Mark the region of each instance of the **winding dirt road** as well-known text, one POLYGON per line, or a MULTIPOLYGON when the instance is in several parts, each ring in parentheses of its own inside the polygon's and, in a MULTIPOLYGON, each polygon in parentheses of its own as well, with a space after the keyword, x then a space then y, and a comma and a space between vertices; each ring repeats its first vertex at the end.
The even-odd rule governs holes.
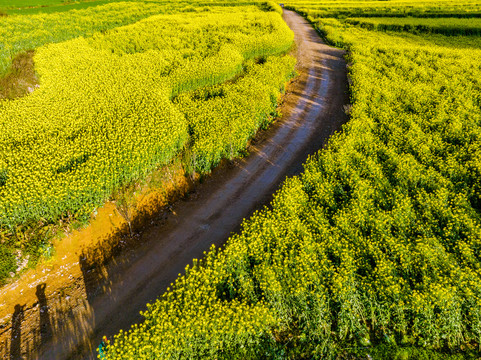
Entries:
POLYGON ((286 10, 283 18, 295 33, 299 77, 288 89, 288 94, 281 109, 283 116, 252 148, 249 156, 239 161, 236 166, 212 177, 198 188, 194 195, 175 204, 170 215, 162 226, 150 226, 141 234, 143 246, 133 252, 122 254, 107 269, 108 286, 99 291, 91 288, 82 308, 71 309, 61 333, 54 334, 31 357, 41 359, 96 358, 95 349, 103 335, 111 336, 121 329, 128 329, 131 324, 142 320, 139 312, 146 309, 146 304, 156 299, 177 277, 194 258, 199 258, 214 244, 218 246, 224 243, 233 231, 237 231, 242 220, 270 201, 274 193, 286 176, 299 173, 307 156, 322 147, 332 133, 340 129, 346 118, 342 107, 349 102, 347 91, 346 65, 343 59, 344 51, 325 45, 313 28, 300 15, 286 10))

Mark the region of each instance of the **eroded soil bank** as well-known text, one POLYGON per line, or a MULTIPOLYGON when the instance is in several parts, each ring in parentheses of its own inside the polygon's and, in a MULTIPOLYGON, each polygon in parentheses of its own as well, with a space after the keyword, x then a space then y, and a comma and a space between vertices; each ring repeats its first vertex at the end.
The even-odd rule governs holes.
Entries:
POLYGON ((2 345, 0 354, 3 358, 56 359, 96 358, 95 349, 103 335, 111 336, 121 329, 128 329, 132 323, 142 321, 139 312, 165 290, 194 258, 200 258, 211 245, 222 245, 233 231, 237 231, 243 219, 270 201, 273 194, 285 177, 299 173, 307 156, 322 147, 330 136, 347 120, 342 107, 348 103, 346 68, 343 51, 325 45, 314 30, 303 18, 291 11, 285 11, 284 18, 295 34, 298 77, 289 85, 280 112, 284 115, 268 130, 260 133, 252 143, 247 158, 224 164, 202 183, 193 188, 184 183, 190 194, 152 217, 135 235, 135 246, 121 246, 128 232, 124 218, 109 203, 101 210, 90 226, 63 239, 65 254, 57 253, 56 260, 65 258, 65 263, 45 264, 0 291, 0 340, 2 345), (77 245, 83 237, 98 239, 98 247, 87 251, 77 245), (105 257, 100 249, 112 239, 118 243, 117 250, 105 257))

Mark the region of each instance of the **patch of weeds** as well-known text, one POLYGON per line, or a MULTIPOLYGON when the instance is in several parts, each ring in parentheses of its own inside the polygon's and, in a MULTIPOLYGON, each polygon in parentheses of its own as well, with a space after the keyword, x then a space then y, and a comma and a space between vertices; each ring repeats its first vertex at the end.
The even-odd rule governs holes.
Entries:
POLYGON ((41 256, 46 259, 50 259, 54 254, 55 253, 53 245, 50 243, 44 243, 40 245, 39 250, 41 256))
POLYGON ((0 285, 5 285, 6 279, 10 277, 10 273, 15 273, 16 267, 16 259, 14 253, 7 247, 2 245, 0 248, 0 285))

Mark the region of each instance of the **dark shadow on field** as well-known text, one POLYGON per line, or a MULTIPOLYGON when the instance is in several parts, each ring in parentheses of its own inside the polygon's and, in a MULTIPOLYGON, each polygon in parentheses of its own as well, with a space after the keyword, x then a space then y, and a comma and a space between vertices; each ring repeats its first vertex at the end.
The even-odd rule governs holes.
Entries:
POLYGON ((21 352, 21 330, 22 324, 24 317, 25 305, 21 305, 17 304, 13 313, 12 318, 11 340, 10 343, 10 360, 15 360, 22 359, 21 352))
POLYGON ((82 273, 88 302, 92 305, 93 299, 97 296, 108 292, 112 283, 121 274, 115 274, 110 271, 111 266, 118 263, 117 257, 121 254, 123 249, 129 246, 133 248, 133 240, 129 235, 128 229, 124 227, 102 242, 100 246, 83 250, 79 257, 79 263, 82 273))
POLYGON ((36 295, 38 300, 39 314, 40 323, 39 327, 40 335, 40 340, 42 346, 49 341, 52 336, 52 327, 49 313, 49 309, 45 292, 46 285, 47 284, 43 283, 36 286, 36 295))
POLYGON ((11 321, 0 327, 0 335, 2 339, 0 347, 0 359, 18 360, 23 359, 65 359, 61 356, 57 356, 49 348, 53 347, 64 348, 73 348, 77 338, 85 338, 89 333, 92 323, 90 313, 77 312, 75 309, 79 307, 88 308, 82 299, 75 299, 72 293, 79 293, 84 284, 76 284, 74 288, 51 292, 49 292, 46 282, 36 286, 35 293, 38 301, 21 305, 17 303, 11 316, 11 321))

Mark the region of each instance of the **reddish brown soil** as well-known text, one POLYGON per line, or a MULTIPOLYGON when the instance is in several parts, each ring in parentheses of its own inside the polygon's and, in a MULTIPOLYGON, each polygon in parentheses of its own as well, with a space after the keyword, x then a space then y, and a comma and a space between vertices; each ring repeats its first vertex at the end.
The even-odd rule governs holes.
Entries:
MULTIPOLYGON (((267 131, 261 133, 251 144, 249 157, 233 162, 226 162, 185 198, 151 219, 136 236, 138 246, 111 253, 106 257, 90 251, 76 253, 68 250, 76 247, 65 246, 66 262, 59 266, 46 264, 28 273, 19 280, 0 291, 0 357, 13 359, 72 359, 95 358, 95 350, 103 334, 109 336, 142 320, 139 312, 165 290, 194 258, 200 258, 211 245, 221 246, 233 231, 238 231, 242 220, 270 201, 274 192, 286 177, 300 172, 307 156, 322 147, 333 133, 347 120, 342 108, 348 101, 346 70, 343 51, 325 45, 311 26, 299 15, 287 10, 283 16, 296 35, 296 55, 298 59, 298 78, 289 85, 281 110, 283 116, 267 131)), ((117 243, 121 245, 125 235, 125 222, 108 206, 97 217, 103 221, 94 221, 87 229, 66 238, 59 245, 75 241, 75 236, 114 239, 120 239, 117 243), (111 223, 105 223, 106 218, 112 218, 111 223)))

